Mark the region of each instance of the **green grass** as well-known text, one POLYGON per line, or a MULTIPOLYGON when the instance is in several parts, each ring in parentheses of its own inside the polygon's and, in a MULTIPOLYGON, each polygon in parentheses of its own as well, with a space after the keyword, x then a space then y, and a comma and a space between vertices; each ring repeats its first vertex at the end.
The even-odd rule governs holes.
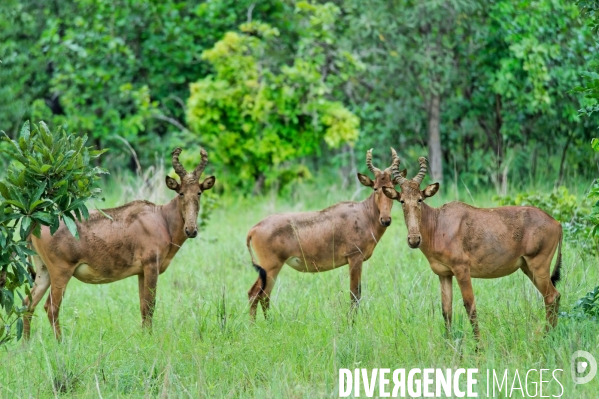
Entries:
MULTIPOLYGON (((250 200, 228 197, 214 213, 199 239, 188 240, 159 281, 153 334, 141 330, 136 277, 108 285, 87 285, 72 279, 60 312, 65 342, 56 343, 42 305, 38 306, 32 327, 32 342, 0 348, 0 397, 124 397, 291 398, 338 397, 338 368, 479 368, 479 397, 486 397, 486 369, 518 371, 523 376, 529 368, 564 369, 558 376, 565 389, 564 398, 597 398, 599 376, 587 385, 575 385, 570 378, 570 355, 576 350, 587 350, 599 358, 598 324, 561 318, 558 327, 547 336, 543 335, 544 312, 540 295, 522 272, 496 280, 473 280, 481 329, 481 348, 477 353, 458 287, 454 282, 454 329, 450 340, 444 337, 438 280, 420 251, 408 249, 400 207, 393 206, 394 221, 364 269, 362 284, 363 300, 355 324, 348 323, 349 279, 347 267, 319 274, 303 274, 284 266, 273 293, 272 319, 265 321, 260 314, 255 326, 249 323, 247 292, 257 277, 244 244, 248 229, 268 214, 281 211, 319 209, 353 194, 331 187, 319 191, 303 186, 285 200, 270 196, 250 200)), ((557 287, 562 294, 562 309, 569 309, 576 300, 599 283, 598 260, 579 253, 576 248, 565 245, 563 279, 557 287)), ((478 206, 490 205, 491 194, 473 195, 478 206)), ((545 385, 544 395, 560 394, 558 384, 545 385)), ((454 198, 449 195, 429 200, 435 206, 454 198)), ((107 206, 123 200, 122 195, 114 191, 107 206)), ((361 200, 370 193, 365 190, 356 195, 361 200)))

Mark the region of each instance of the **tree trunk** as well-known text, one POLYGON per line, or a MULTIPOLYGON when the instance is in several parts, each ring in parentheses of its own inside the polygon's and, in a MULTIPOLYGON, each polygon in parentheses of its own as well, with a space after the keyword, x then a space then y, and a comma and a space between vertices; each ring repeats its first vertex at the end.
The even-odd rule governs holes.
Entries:
POLYGON ((570 133, 567 140, 562 152, 562 154, 560 162, 559 174, 558 179, 555 185, 558 188, 561 184, 563 179, 564 169, 565 160, 567 151, 571 141, 573 135, 574 134, 570 133))
POLYGON ((532 168, 531 172, 532 178, 532 182, 536 182, 537 162, 537 155, 538 149, 536 144, 535 144, 532 156, 532 168))
POLYGON ((344 185, 343 183, 344 188, 347 188, 351 182, 354 182, 357 190, 361 188, 361 185, 359 181, 356 177, 358 171, 355 152, 355 148, 346 143, 345 149, 349 156, 349 170, 346 175, 346 179, 344 179, 344 185))
POLYGON ((254 196, 261 195, 263 191, 265 183, 266 177, 261 171, 256 179, 254 187, 252 193, 254 196))
POLYGON ((433 180, 437 182, 442 182, 443 178, 442 151, 440 136, 440 97, 438 93, 433 93, 431 99, 428 115, 428 131, 429 135, 428 139, 429 155, 429 162, 431 174, 430 175, 433 180))
MULTIPOLYGON (((98 150, 102 149, 102 143, 100 139, 95 137, 94 142, 96 148, 94 149, 98 150)), ((96 167, 101 167, 101 164, 100 157, 96 157, 94 161, 96 167)))

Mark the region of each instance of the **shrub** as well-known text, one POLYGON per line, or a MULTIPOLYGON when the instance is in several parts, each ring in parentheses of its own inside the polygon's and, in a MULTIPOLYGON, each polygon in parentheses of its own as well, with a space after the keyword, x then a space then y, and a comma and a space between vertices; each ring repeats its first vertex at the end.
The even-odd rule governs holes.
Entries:
POLYGON ((561 313, 560 316, 569 318, 584 319, 589 318, 592 320, 599 321, 599 285, 592 290, 583 297, 578 300, 570 313, 564 312, 561 313))
POLYGON ((11 332, 12 325, 16 325, 16 338, 20 339, 23 327, 22 315, 27 309, 23 306, 15 306, 15 293, 23 300, 19 288, 23 287, 25 294, 29 296, 29 288, 33 283, 28 269, 33 267, 27 256, 36 254, 28 246, 31 233, 39 237, 42 225, 49 226, 52 234, 58 229, 61 219, 74 237, 79 237, 75 221, 88 218, 88 210, 85 203, 88 199, 96 198, 101 192, 92 186, 100 175, 107 172, 101 168, 90 166, 90 162, 100 156, 105 151, 97 151, 85 146, 87 138, 68 134, 62 129, 58 129, 52 134, 45 123, 41 122, 31 130, 29 121, 23 125, 18 140, 12 140, 3 132, 2 140, 6 143, 0 150, 5 153, 10 161, 5 178, 0 183, 0 282, 0 319, 5 327, 0 329, 0 345, 14 338, 11 332))
POLYGON ((263 187, 283 186, 294 178, 306 176, 307 168, 296 168, 291 164, 299 158, 318 153, 324 141, 331 149, 346 143, 354 143, 358 138, 359 118, 335 98, 335 93, 354 76, 361 67, 357 59, 339 47, 336 24, 340 9, 331 3, 319 5, 297 2, 297 13, 304 16, 299 22, 302 27, 296 51, 290 59, 282 60, 276 55, 278 30, 266 24, 255 21, 240 25, 241 32, 229 32, 210 49, 203 52, 202 58, 210 63, 215 73, 190 85, 187 119, 191 131, 202 138, 207 146, 220 156, 214 158, 214 164, 230 176, 225 188, 233 187, 237 190, 260 192, 263 187))

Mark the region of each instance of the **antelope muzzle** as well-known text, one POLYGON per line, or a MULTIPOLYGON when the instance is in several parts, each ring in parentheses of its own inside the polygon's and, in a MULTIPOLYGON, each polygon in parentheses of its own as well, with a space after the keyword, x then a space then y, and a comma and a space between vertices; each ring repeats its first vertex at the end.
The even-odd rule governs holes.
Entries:
POLYGON ((197 227, 191 228, 185 227, 184 231, 188 238, 193 238, 197 237, 198 233, 198 231, 197 227))
POLYGON ((421 235, 419 234, 409 234, 408 237, 408 245, 411 246, 409 247, 414 249, 419 247, 421 243, 421 235))

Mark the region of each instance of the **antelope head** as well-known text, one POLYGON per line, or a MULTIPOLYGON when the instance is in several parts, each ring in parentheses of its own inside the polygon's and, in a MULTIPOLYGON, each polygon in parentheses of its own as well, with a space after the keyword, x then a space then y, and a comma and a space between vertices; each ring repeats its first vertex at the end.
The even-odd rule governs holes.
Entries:
MULTIPOLYGON (((392 167, 399 168, 400 161, 394 149, 391 149, 392 157, 392 166, 385 169, 386 170, 381 170, 373 166, 372 161, 372 149, 367 151, 366 160, 366 164, 369 170, 374 174, 375 180, 373 181, 367 176, 360 173, 356 173, 361 184, 365 186, 370 187, 374 190, 374 201, 379 213, 379 221, 382 226, 386 227, 391 224, 391 212, 393 201, 385 196, 382 192, 382 189, 386 187, 392 189, 396 183, 396 178, 392 178, 392 167)), ((406 170, 398 172, 398 176, 406 177, 406 170)))
POLYGON ((189 174, 179 161, 179 156, 182 151, 181 148, 176 148, 172 153, 172 162, 174 170, 180 178, 181 182, 180 184, 173 178, 166 176, 166 181, 167 187, 178 193, 177 202, 177 207, 184 221, 184 231, 187 237, 194 238, 198 235, 197 223, 197 219, 200 207, 199 202, 202 192, 211 189, 214 185, 215 181, 215 177, 211 176, 207 178, 200 184, 199 179, 208 162, 208 154, 203 148, 200 150, 201 158, 200 164, 189 174))
POLYGON ((401 203, 404 214, 405 223, 408 229, 408 245, 412 248, 418 248, 421 243, 421 236, 420 227, 422 216, 422 204, 425 199, 436 194, 439 188, 439 183, 430 184, 423 189, 425 190, 420 190, 421 183, 427 172, 427 162, 424 157, 420 157, 418 161, 420 165, 420 169, 417 175, 412 179, 407 179, 399 173, 398 167, 392 166, 392 172, 395 180, 400 186, 401 192, 396 191, 394 187, 383 187, 383 191, 385 195, 392 200, 396 200, 401 203))

